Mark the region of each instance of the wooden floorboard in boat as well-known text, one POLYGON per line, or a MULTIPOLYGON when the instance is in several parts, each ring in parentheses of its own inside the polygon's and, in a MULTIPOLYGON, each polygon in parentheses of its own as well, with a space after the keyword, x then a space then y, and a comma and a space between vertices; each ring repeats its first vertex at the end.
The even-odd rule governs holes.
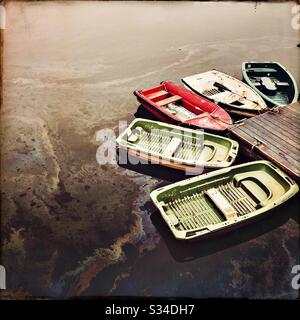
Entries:
POLYGON ((300 135, 300 103, 298 102, 288 106, 279 108, 279 112, 274 112, 270 111, 243 121, 243 123, 234 126, 230 129, 230 133, 233 138, 240 142, 240 144, 246 148, 248 154, 258 158, 263 158, 272 162, 287 172, 296 179, 300 181, 300 145, 299 141, 300 135), (257 138, 263 143, 258 144, 257 138))

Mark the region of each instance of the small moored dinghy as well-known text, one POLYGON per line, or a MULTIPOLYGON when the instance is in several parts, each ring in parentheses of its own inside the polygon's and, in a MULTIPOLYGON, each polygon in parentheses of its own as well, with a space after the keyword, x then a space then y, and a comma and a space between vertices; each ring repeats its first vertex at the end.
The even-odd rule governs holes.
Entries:
POLYGON ((224 230, 235 226, 239 226, 254 219, 267 214, 269 210, 281 204, 297 193, 299 189, 296 183, 283 172, 271 163, 266 161, 256 161, 219 170, 178 182, 156 190, 151 193, 151 198, 160 211, 162 216, 177 239, 185 240, 204 236, 208 236, 218 231, 224 230))
POLYGON ((216 103, 225 108, 228 112, 249 117, 256 115, 267 110, 267 107, 263 99, 250 87, 241 81, 231 76, 216 70, 212 70, 206 72, 186 77, 182 79, 182 81, 188 89, 216 103))
POLYGON ((135 119, 123 133, 116 140, 120 148, 125 149, 129 154, 133 156, 154 164, 158 164, 180 170, 183 170, 189 173, 202 173, 204 168, 204 170, 228 167, 233 163, 237 155, 238 149, 238 143, 231 139, 206 133, 188 128, 180 127, 164 123, 145 119, 135 119))
POLYGON ((299 92, 297 86, 296 82, 294 78, 284 66, 277 62, 244 62, 242 65, 242 72, 244 81, 256 91, 268 103, 273 106, 283 106, 297 101, 299 92))
POLYGON ((206 99, 200 97, 186 89, 169 82, 162 82, 160 86, 145 90, 137 90, 134 93, 140 103, 149 111, 156 116, 159 120, 176 124, 181 124, 210 130, 225 131, 232 122, 231 118, 227 112, 217 105, 206 99))

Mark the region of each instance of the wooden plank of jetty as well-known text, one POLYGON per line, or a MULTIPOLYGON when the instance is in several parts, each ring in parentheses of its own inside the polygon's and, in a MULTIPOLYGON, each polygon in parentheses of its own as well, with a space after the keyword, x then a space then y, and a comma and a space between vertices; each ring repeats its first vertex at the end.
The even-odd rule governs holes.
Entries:
POLYGON ((239 142, 242 150, 246 155, 253 159, 264 159, 272 162, 300 182, 300 144, 299 140, 300 136, 300 101, 286 106, 277 108, 251 118, 245 120, 233 126, 229 129, 231 137, 239 142))

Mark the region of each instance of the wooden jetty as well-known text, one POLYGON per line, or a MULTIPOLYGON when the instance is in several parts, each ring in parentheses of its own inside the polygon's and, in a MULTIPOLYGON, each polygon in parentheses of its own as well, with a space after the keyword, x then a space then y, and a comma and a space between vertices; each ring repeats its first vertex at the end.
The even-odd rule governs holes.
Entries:
POLYGON ((253 159, 264 159, 269 160, 286 172, 296 180, 300 181, 300 144, 299 140, 300 136, 300 101, 283 107, 278 107, 267 112, 236 124, 229 129, 231 137, 240 143, 240 149, 248 156, 253 159))

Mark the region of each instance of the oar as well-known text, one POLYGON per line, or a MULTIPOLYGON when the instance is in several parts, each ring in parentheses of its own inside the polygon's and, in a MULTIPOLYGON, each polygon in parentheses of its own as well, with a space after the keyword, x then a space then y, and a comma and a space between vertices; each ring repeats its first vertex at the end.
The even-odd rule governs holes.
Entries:
POLYGON ((213 115, 213 112, 217 109, 215 109, 210 113, 206 111, 205 111, 199 107, 195 106, 195 110, 196 109, 202 112, 201 114, 196 117, 206 116, 208 115, 212 117, 213 118, 214 118, 218 119, 219 117, 213 115))
POLYGON ((213 85, 218 88, 225 91, 228 91, 241 97, 246 100, 256 104, 259 105, 258 102, 254 101, 251 100, 247 98, 242 95, 238 94, 239 93, 234 92, 222 84, 221 84, 217 82, 216 81, 213 85))

